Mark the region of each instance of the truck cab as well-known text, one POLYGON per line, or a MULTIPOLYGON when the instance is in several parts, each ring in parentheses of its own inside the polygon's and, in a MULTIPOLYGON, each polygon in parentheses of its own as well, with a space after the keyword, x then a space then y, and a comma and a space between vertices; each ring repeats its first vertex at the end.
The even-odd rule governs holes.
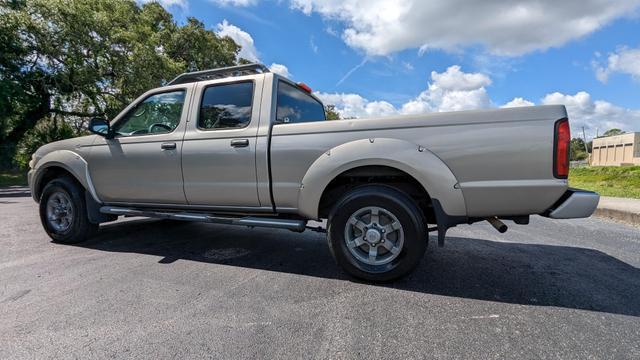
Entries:
POLYGON ((143 205, 157 204, 258 212, 272 212, 274 208, 270 194, 268 144, 271 124, 326 120, 323 105, 308 89, 274 73, 250 73, 245 75, 241 72, 231 77, 208 73, 179 77, 163 87, 146 92, 110 123, 110 136, 96 138, 89 155, 90 173, 98 197, 103 201, 114 204, 143 205))

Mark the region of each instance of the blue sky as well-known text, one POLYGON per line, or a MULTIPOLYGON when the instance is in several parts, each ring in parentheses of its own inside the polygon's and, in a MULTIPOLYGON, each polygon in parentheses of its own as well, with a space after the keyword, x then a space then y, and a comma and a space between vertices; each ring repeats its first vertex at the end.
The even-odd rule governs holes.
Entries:
POLYGON ((207 28, 229 36, 244 46, 242 55, 251 60, 260 61, 311 86, 325 102, 335 104, 342 115, 360 117, 523 105, 561 103, 567 105, 575 132, 585 126, 588 138, 613 126, 640 132, 640 0, 525 1, 491 0, 476 2, 457 0, 442 1, 324 0, 288 0, 272 1, 250 0, 161 0, 162 4, 182 23, 190 15, 204 22, 207 28))

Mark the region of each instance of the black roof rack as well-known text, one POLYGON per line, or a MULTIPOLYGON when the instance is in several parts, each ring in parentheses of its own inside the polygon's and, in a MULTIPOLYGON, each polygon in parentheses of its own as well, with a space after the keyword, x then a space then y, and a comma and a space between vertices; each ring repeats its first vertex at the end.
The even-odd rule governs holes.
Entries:
POLYGON ((270 72, 266 66, 262 64, 253 63, 251 64, 241 65, 221 68, 185 73, 178 76, 166 84, 166 86, 209 80, 219 79, 229 77, 257 74, 270 72))

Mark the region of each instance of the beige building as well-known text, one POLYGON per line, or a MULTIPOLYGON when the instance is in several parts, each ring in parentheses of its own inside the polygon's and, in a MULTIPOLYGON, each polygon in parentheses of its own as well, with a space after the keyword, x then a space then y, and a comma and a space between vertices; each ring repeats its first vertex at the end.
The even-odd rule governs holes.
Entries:
POLYGON ((636 132, 619 135, 593 139, 593 148, 591 158, 591 165, 598 166, 610 166, 631 165, 633 164, 640 165, 640 132, 636 132))

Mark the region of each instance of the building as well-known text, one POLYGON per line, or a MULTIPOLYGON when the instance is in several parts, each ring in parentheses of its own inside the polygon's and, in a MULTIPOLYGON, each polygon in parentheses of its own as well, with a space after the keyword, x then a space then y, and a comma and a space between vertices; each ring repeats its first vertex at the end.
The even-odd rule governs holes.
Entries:
POLYGON ((591 159, 591 165, 598 166, 640 165, 640 132, 618 135, 599 138, 594 138, 591 159))

